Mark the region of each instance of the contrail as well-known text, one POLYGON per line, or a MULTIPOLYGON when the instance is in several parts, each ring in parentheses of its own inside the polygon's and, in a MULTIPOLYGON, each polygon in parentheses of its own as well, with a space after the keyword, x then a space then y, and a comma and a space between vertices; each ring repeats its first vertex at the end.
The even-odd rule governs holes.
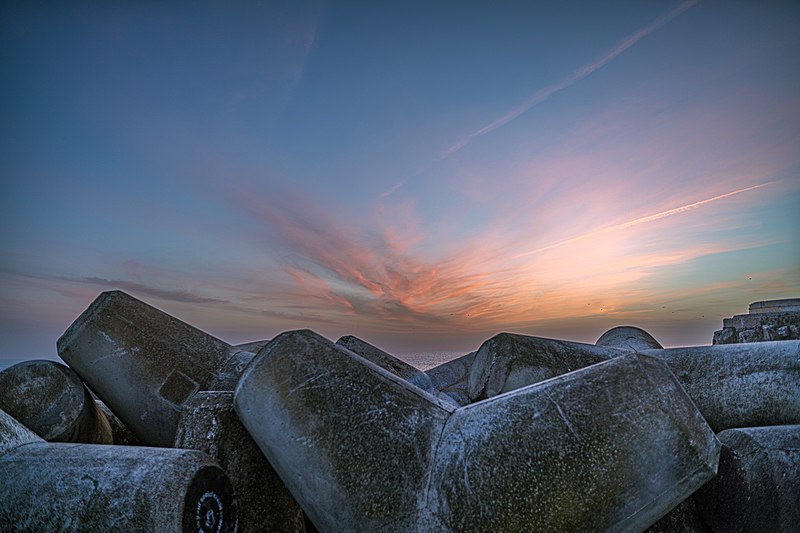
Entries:
POLYGON ((695 209, 701 206, 736 195, 761 188, 776 183, 773 181, 768 182, 737 190, 682 206, 632 220, 590 232, 546 246, 515 255, 513 259, 521 258, 557 248, 567 244, 610 232, 654 221, 695 209))
POLYGON ((699 0, 687 0, 649 24, 629 36, 607 51, 594 62, 583 66, 558 83, 546 87, 536 92, 522 103, 487 125, 471 134, 442 152, 437 160, 442 160, 461 150, 474 139, 498 129, 547 99, 554 94, 573 85, 607 64, 644 37, 657 30, 688 9, 697 4, 699 0))

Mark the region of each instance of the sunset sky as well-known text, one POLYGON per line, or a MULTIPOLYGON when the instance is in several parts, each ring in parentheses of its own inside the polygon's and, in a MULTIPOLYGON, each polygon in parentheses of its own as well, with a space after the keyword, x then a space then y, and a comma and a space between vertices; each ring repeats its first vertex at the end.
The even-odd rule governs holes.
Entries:
POLYGON ((112 2, 4 2, 0 8, 2 139, 0 146, 0 359, 55 357, 55 340, 102 290, 121 289, 233 344, 272 337, 284 330, 308 327, 333 339, 351 333, 395 353, 432 350, 468 351, 501 330, 591 343, 615 324, 639 325, 666 345, 709 344, 723 317, 744 313, 752 301, 800 296, 800 2, 642 1, 617 2, 112 2))

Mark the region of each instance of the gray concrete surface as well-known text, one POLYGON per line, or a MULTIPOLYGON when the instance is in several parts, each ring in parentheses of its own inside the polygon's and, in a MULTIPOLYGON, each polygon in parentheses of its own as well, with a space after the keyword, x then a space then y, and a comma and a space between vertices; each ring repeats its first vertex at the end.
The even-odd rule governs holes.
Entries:
POLYGON ((664 347, 651 335, 643 329, 633 326, 617 326, 603 333, 596 342, 595 345, 600 346, 605 346, 622 349, 628 351, 634 351, 650 349, 660 349, 664 347))
POLYGON ((653 358, 632 354, 455 410, 397 376, 308 330, 283 333, 262 351, 243 376, 235 392, 234 406, 247 429, 320 531, 546 531, 567 530, 642 531, 681 502, 715 472, 719 443, 665 364, 653 358))
POLYGON ((625 353, 624 350, 608 347, 507 333, 501 333, 484 342, 480 347, 472 364, 468 383, 469 397, 472 402, 488 398, 604 361, 625 353))
POLYGON ((156 446, 172 446, 182 404, 199 390, 233 390, 241 371, 255 354, 232 347, 222 341, 120 291, 110 291, 99 295, 57 341, 58 353, 80 376, 106 405, 145 443, 156 446))
POLYGON ((107 444, 112 444, 112 434, 110 425, 104 414, 98 409, 88 390, 75 372, 58 362, 47 360, 32 360, 19 363, 3 370, 0 374, 0 408, 47 441, 56 442, 73 442, 107 444))
POLYGON ((730 429, 720 433, 719 438, 723 445, 719 466, 719 475, 698 491, 696 498, 701 516, 713 532, 761 533, 793 533, 800 530, 800 425, 730 429))
POLYGON ((49 443, 41 440, 33 441, 20 430, 21 425, 0 410, 0 441, 6 450, 0 457, 0 527, 3 532, 83 532, 87 533, 116 531, 137 532, 205 532, 231 533, 236 530, 236 502, 230 483, 224 472, 204 453, 188 450, 83 444, 49 443), (8 441, 8 434, 17 435, 8 441))
POLYGON ((185 403, 176 434, 175 447, 198 450, 209 454, 229 476, 238 501, 238 533, 250 533, 269 531, 277 531, 289 533, 305 532, 302 510, 247 432, 233 409, 233 393, 228 391, 203 391, 197 393, 185 403))

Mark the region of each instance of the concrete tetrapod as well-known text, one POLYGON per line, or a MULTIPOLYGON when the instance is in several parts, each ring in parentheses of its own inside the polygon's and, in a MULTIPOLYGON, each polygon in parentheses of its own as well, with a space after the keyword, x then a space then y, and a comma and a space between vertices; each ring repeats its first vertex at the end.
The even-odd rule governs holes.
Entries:
POLYGON ((264 348, 244 373, 236 390, 234 405, 244 425, 320 531, 642 531, 715 474, 719 443, 665 364, 653 358, 630 354, 456 410, 380 367, 310 331, 285 332, 264 348))
POLYGON ((80 376, 106 405, 146 444, 169 447, 174 441, 177 424, 182 404, 199 390, 233 390, 241 371, 255 354, 237 349, 220 340, 120 291, 101 293, 57 341, 58 353, 80 376))
POLYGON ((430 369, 425 372, 431 380, 434 387, 442 393, 447 394, 460 406, 468 405, 470 403, 468 379, 477 351, 474 351, 467 354, 449 361, 430 369))
POLYGON ((645 350, 639 352, 665 361, 715 432, 733 428, 794 424, 800 424, 800 340, 790 340, 743 344, 737 344, 645 350))
POLYGON ((445 402, 457 407, 459 404, 448 395, 440 393, 434 386, 430 378, 427 374, 392 355, 354 336, 348 335, 340 338, 336 344, 341 346, 394 374, 445 402))
POLYGON ((20 438, 21 424, 0 410, 0 439, 12 435, 11 442, 0 442, 0 479, 0 530, 7 532, 29 532, 33 531, 98 533, 111 531, 148 532, 198 532, 231 533, 235 531, 237 510, 233 492, 226 474, 204 453, 188 450, 83 444, 48 443, 40 439, 31 440, 32 432, 20 438))
POLYGON ((484 342, 479 348, 472 364, 468 382, 469 397, 472 402, 488 398, 613 358, 627 352, 616 348, 597 346, 588 344, 507 333, 501 333, 484 342))
POLYGON ((239 513, 238 533, 246 533, 267 531, 296 532, 305 532, 302 510, 243 426, 233 408, 233 393, 229 391, 204 391, 196 394, 185 403, 176 436, 175 447, 193 449, 208 453, 228 474, 237 496, 239 513))
POLYGON ((719 475, 700 490, 695 497, 701 516, 714 532, 760 532, 790 533, 800 530, 800 425, 732 429, 720 432, 718 436, 723 445, 719 465, 719 475))
MULTIPOLYGON (((654 357, 666 362, 715 432, 730 428, 791 424, 800 424, 800 340, 660 349, 637 350, 638 353, 654 357)), ((479 351, 470 376, 470 394, 472 398, 480 398, 514 390, 584 365, 593 359, 604 355, 587 349, 591 345, 501 333, 483 344, 479 351)), ((599 350, 612 350, 611 354, 626 352, 609 347, 594 347, 599 350)))
POLYGON ((75 372, 58 362, 46 360, 33 360, 19 363, 3 370, 0 374, 0 408, 47 441, 56 442, 73 442, 107 444, 112 444, 112 432, 109 422, 104 414, 96 405, 88 390, 75 372))

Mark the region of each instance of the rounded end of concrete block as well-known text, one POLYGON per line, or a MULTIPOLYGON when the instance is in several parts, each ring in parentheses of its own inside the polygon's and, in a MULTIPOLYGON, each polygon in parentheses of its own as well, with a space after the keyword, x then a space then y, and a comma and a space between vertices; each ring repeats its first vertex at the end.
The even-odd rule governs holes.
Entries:
POLYGON ((107 420, 94 404, 90 394, 76 373, 66 366, 54 361, 44 360, 34 360, 20 363, 0 372, 0 408, 5 411, 45 440, 53 442, 81 442, 107 444, 111 444, 111 430, 107 420))
POLYGON ((222 470, 215 466, 206 466, 199 470, 189 484, 184 500, 182 524, 181 530, 185 533, 194 533, 200 531, 212 533, 232 533, 236 531, 238 510, 232 486, 228 478, 222 470))
POLYGON ((651 335, 643 329, 633 326, 617 326, 603 333, 594 345, 625 349, 633 351, 652 349, 663 349, 663 346, 651 335))

